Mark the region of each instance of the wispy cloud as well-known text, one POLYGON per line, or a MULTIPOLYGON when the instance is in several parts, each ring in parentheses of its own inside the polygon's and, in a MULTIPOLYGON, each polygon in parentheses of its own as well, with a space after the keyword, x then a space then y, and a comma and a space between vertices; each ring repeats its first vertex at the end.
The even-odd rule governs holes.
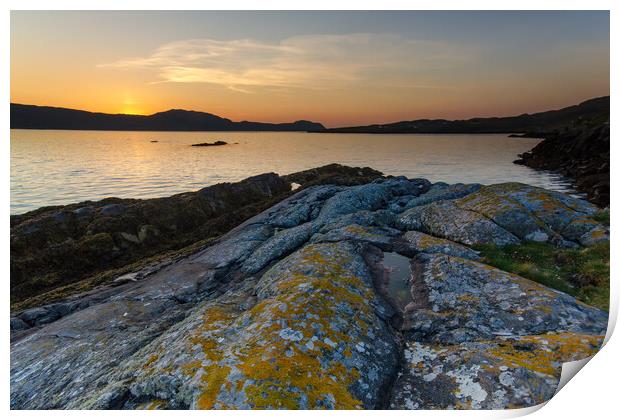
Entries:
MULTIPOLYGON (((120 68, 154 68, 159 78, 152 83, 210 83, 224 86, 237 91, 249 93, 262 88, 338 89, 358 84, 389 82, 389 86, 426 89, 440 87, 435 83, 436 73, 456 68, 472 58, 472 50, 465 51, 464 47, 438 42, 420 41, 393 34, 368 34, 360 33, 343 35, 312 35, 291 37, 277 43, 270 43, 247 39, 232 40, 196 39, 176 41, 161 45, 151 56, 125 59, 100 66, 120 68)), ((442 88, 447 85, 442 80, 442 88)))

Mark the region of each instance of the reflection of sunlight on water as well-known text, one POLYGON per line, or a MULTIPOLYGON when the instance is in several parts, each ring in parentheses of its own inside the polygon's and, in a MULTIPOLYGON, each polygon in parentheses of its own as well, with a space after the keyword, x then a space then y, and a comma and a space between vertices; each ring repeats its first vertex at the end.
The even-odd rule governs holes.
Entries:
POLYGON ((564 179, 548 172, 539 172, 512 163, 518 155, 532 148, 540 140, 509 138, 505 135, 380 135, 246 132, 124 132, 37 130, 11 130, 11 213, 20 213, 46 205, 55 205, 87 200, 96 200, 110 196, 140 198, 160 197, 197 189, 220 182, 232 182, 265 172, 285 174, 335 162, 353 166, 370 166, 387 174, 427 178, 432 181, 494 183, 516 181, 567 192, 572 191, 569 183, 564 179), (198 150, 188 146, 200 142, 223 140, 240 144, 198 150))

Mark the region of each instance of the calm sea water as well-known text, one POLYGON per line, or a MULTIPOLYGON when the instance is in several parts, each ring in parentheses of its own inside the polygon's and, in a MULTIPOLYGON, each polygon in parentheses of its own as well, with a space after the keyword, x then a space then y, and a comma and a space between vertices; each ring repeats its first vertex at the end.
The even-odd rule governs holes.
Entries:
POLYGON ((109 197, 138 198, 160 197, 197 189, 220 182, 235 181, 266 172, 285 174, 335 162, 353 166, 370 166, 387 174, 427 178, 432 181, 492 183, 517 181, 561 191, 571 191, 568 183, 560 177, 512 164, 518 154, 531 149, 539 140, 510 138, 505 135, 385 135, 243 132, 130 132, 39 130, 11 130, 11 214, 18 214, 41 207, 109 197), (235 144, 219 147, 197 148, 190 144, 222 140, 235 144))

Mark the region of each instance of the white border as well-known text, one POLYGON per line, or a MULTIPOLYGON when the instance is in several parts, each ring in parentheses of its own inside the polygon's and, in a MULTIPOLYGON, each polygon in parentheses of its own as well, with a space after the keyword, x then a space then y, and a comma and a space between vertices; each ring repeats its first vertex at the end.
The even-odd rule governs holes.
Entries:
MULTIPOLYGON (((255 10, 259 6, 265 10, 341 10, 353 6, 361 10, 611 10, 611 72, 612 134, 619 119, 616 105, 618 64, 618 39, 620 2, 595 0, 585 1, 566 0, 562 1, 524 0, 519 1, 459 0, 416 2, 400 0, 388 0, 378 1, 359 0, 354 3, 330 0, 299 1, 295 2, 265 0, 258 2, 235 0, 213 3, 194 0, 177 0, 170 2, 159 0, 142 1, 116 0, 83 2, 79 0, 35 1, 24 0, 20 1, 9 0, 4 2, 7 6, 1 18, 0 29, 2 36, 2 53, 6 60, 2 60, 2 127, 6 137, 2 141, 1 166, 5 180, 1 188, 6 214, 9 214, 10 192, 9 184, 10 172, 9 113, 10 93, 10 10, 48 10, 52 9, 101 10, 255 10)), ((543 407, 522 410, 453 412, 449 411, 383 412, 376 411, 319 413, 312 411, 281 412, 261 411, 238 413, 226 411, 181 413, 182 416, 222 419, 237 415, 255 418, 290 417, 294 416, 300 420, 314 420, 321 415, 342 418, 377 418, 388 415, 392 418, 460 418, 499 418, 519 416, 532 413, 530 418, 557 417, 564 419, 605 419, 616 414, 615 403, 618 398, 617 384, 620 362, 620 345, 617 338, 612 337, 605 346, 578 374, 578 379, 570 381, 554 398, 543 407)), ((73 411, 13 411, 8 413, 11 417, 28 419, 44 417, 52 419, 61 417, 78 418, 104 418, 121 415, 127 417, 171 418, 179 412, 125 412, 121 413, 108 411, 91 412, 73 411)), ((1 226, 3 279, 5 326, 8 322, 9 306, 9 226, 6 222, 1 226)), ((2 393, 4 410, 9 411, 9 335, 7 327, 2 336, 5 362, 2 366, 2 393)), ((614 325, 617 317, 619 292, 615 271, 612 267, 612 289, 610 317, 614 325)), ((618 172, 612 168, 612 218, 616 220, 618 172)), ((612 260, 616 260, 618 253, 617 241, 612 240, 612 260)), ((616 142, 611 140, 612 162, 618 149, 616 142)))

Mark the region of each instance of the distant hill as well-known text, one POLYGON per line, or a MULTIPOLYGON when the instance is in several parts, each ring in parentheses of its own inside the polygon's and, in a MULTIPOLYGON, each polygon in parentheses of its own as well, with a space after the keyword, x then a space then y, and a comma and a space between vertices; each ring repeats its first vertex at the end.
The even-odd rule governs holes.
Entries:
POLYGON ((281 123, 277 124, 246 121, 236 122, 208 113, 175 109, 146 116, 138 115, 96 113, 65 108, 17 104, 11 103, 10 112, 10 127, 17 129, 56 129, 79 130, 108 130, 131 131, 320 131, 326 129, 322 124, 314 122, 302 120, 290 123, 281 123))
POLYGON ((507 117, 475 118, 464 120, 424 119, 384 124, 326 129, 321 131, 335 133, 366 133, 389 134, 416 133, 531 133, 539 135, 553 131, 558 128, 569 125, 578 120, 592 120, 599 122, 609 121, 610 97, 606 96, 588 100, 577 105, 551 111, 507 117))
POLYGON ((526 133, 538 137, 579 120, 590 120, 601 123, 609 120, 610 97, 606 96, 588 100, 576 105, 557 110, 506 117, 474 118, 466 120, 424 119, 374 125, 326 129, 322 124, 304 120, 288 123, 267 123, 246 121, 236 122, 208 113, 175 109, 146 116, 142 115, 114 114, 96 113, 65 108, 17 104, 11 103, 10 128, 23 129, 114 130, 125 131, 300 131, 342 133, 367 133, 388 134, 421 133, 526 133))

